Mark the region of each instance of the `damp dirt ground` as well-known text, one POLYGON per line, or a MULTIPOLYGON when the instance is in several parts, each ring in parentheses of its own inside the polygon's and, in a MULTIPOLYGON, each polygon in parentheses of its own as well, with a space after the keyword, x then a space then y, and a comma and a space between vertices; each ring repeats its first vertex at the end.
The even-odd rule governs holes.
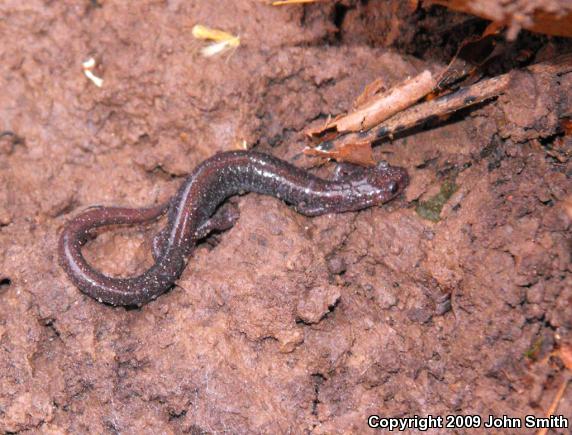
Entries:
MULTIPOLYGON (((313 163, 300 155, 306 143, 301 130, 347 109, 367 84, 380 77, 387 88, 422 70, 446 65, 463 39, 485 27, 485 21, 438 7, 415 8, 415 2, 349 1, 276 7, 255 0, 122 2, 102 0, 68 2, 7 0, 0 4, 0 276, 0 433, 315 433, 366 433, 369 414, 399 417, 418 415, 543 416, 568 372, 550 352, 572 340, 572 139, 560 125, 572 113, 572 74, 519 74, 502 97, 375 146, 374 157, 408 169, 412 183, 403 195, 386 205, 357 212, 307 218, 276 199, 250 193, 233 199, 241 214, 234 227, 199 244, 175 288, 140 309, 113 308, 89 298, 76 289, 57 263, 56 244, 64 223, 91 205, 149 206, 168 199, 195 165, 217 152, 247 146, 307 167, 313 163), (240 34, 241 47, 220 56, 204 58, 190 30, 198 23, 240 34), (434 222, 418 214, 418 205, 434 196, 445 181, 457 187, 434 222), (95 58, 94 74, 104 80, 99 88, 83 74, 82 61, 95 58)), ((101 235, 84 249, 89 261, 110 275, 133 275, 151 264, 150 241, 163 223, 151 226, 119 228, 101 235)), ((551 59, 572 47, 568 41, 524 32, 507 48, 509 69, 551 59)), ((556 414, 572 416, 571 386, 560 400, 556 414)), ((326 177, 334 164, 311 170, 326 177)))

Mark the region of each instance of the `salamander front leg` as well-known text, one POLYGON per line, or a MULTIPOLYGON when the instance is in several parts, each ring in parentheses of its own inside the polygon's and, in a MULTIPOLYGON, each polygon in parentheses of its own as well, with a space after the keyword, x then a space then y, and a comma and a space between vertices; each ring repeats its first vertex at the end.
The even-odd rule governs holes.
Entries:
POLYGON ((336 181, 349 181, 355 179, 362 178, 367 168, 349 163, 342 162, 337 164, 334 171, 333 180, 336 181))

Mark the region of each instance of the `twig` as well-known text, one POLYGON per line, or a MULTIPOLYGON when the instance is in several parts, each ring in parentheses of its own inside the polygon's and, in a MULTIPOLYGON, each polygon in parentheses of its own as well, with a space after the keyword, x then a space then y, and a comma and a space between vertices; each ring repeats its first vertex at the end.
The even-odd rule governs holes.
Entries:
MULTIPOLYGON (((546 413, 546 417, 549 418, 555 413, 561 400, 571 378, 571 376, 567 375, 562 383, 559 388, 557 392, 555 397, 546 413)), ((547 435, 549 428, 541 428, 537 433, 537 435, 547 435)))
POLYGON ((317 129, 307 131, 307 135, 311 137, 322 136, 327 130, 334 130, 338 133, 345 133, 366 130, 378 124, 410 106, 414 104, 433 90, 437 82, 430 71, 426 70, 421 73, 400 83, 400 84, 381 94, 370 97, 366 104, 361 104, 358 109, 345 115, 339 116, 329 122, 324 126, 317 129))

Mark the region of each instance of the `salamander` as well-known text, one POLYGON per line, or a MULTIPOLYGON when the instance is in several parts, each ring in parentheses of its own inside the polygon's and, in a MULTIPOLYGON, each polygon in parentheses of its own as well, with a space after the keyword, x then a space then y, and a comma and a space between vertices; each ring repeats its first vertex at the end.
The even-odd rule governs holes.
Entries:
MULTIPOLYGON (((71 220, 64 226, 59 242, 59 262, 72 282, 84 293, 101 302, 113 305, 128 306, 141 306, 167 291, 181 275, 186 265, 187 258, 198 241, 214 228, 222 226, 220 214, 215 213, 219 207, 228 197, 245 192, 254 192, 278 198, 293 206, 298 213, 308 216, 355 211, 387 202, 401 193, 408 183, 408 175, 405 169, 390 166, 384 162, 370 168, 353 167, 351 171, 340 170, 332 180, 323 179, 278 158, 258 152, 248 151, 231 151, 217 154, 201 163, 188 177, 168 204, 148 208, 98 207, 88 209, 71 220), (154 264, 146 271, 136 277, 116 278, 107 276, 92 267, 83 256, 81 250, 93 229, 104 226, 142 224, 158 218, 168 212, 167 227, 156 237, 154 245, 154 264)), ((232 220, 237 216, 231 216, 226 218, 232 220)))

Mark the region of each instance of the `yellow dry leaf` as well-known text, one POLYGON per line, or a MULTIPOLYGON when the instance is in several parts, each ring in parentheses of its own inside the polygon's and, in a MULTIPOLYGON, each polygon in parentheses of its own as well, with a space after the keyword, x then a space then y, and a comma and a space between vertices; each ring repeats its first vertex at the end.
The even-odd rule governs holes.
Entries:
POLYGON ((198 24, 192 27, 192 35, 197 39, 212 41, 214 42, 200 50, 204 57, 210 57, 224 52, 232 48, 237 48, 240 44, 240 37, 218 29, 211 28, 198 24))
POLYGON ((239 39, 238 37, 231 34, 227 32, 217 29, 210 28, 199 24, 192 27, 192 34, 195 38, 205 40, 209 40, 213 41, 218 42, 228 41, 234 39, 239 39))

